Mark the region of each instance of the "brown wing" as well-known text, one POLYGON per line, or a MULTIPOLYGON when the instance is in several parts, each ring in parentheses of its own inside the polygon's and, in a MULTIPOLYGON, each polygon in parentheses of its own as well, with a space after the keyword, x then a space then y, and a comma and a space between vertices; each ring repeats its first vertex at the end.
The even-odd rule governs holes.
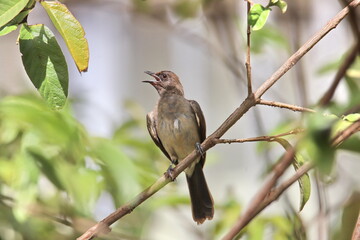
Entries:
MULTIPOLYGON (((189 102, 196 116, 196 118, 198 125, 198 129, 200 137, 201 142, 203 142, 206 138, 206 124, 204 116, 199 104, 195 101, 193 100, 189 100, 189 102)), ((203 167, 205 161, 206 153, 205 153, 201 159, 200 161, 203 167)))
POLYGON ((171 160, 170 156, 169 155, 166 151, 164 147, 161 142, 160 138, 158 136, 156 128, 156 121, 154 115, 154 111, 150 112, 149 112, 146 117, 147 123, 147 128, 150 135, 155 144, 156 144, 168 159, 171 160))

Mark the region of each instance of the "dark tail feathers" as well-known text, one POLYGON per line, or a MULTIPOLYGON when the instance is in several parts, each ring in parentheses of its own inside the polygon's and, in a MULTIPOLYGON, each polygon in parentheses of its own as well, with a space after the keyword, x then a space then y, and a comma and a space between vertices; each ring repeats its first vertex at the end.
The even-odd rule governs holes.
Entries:
POLYGON ((198 224, 202 224, 206 219, 211 220, 214 214, 214 206, 212 197, 207 185, 201 164, 197 163, 195 166, 192 176, 187 176, 186 175, 190 194, 192 209, 192 213, 194 221, 198 224))

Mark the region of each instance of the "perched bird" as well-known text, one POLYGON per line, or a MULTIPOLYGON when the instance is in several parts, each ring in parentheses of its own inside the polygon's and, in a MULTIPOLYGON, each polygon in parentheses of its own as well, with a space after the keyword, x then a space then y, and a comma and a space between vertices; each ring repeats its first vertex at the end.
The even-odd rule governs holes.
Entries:
MULTIPOLYGON (((199 105, 196 101, 184 99, 184 94, 183 87, 177 75, 170 71, 163 71, 156 73, 146 71, 145 73, 153 77, 155 81, 143 81, 152 85, 156 89, 160 96, 159 100, 153 111, 147 114, 147 128, 153 140, 171 162, 175 165, 183 159, 197 147, 201 151, 200 144, 206 137, 206 129, 205 120, 201 109, 199 105)), ((206 219, 211 220, 214 214, 214 206, 212 197, 208 188, 202 168, 204 164, 206 155, 204 153, 185 170, 191 200, 193 220, 201 225, 206 219)))

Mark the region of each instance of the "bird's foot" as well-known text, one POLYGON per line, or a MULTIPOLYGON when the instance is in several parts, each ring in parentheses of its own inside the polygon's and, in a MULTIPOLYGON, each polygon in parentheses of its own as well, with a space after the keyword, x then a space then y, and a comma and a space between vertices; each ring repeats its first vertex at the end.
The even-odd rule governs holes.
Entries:
POLYGON ((196 146, 196 150, 199 152, 202 157, 204 157, 205 152, 204 152, 203 148, 202 148, 200 143, 198 142, 194 145, 196 146))
POLYGON ((172 179, 170 180, 173 181, 175 180, 175 177, 173 175, 173 170, 174 172, 173 167, 173 163, 171 164, 170 165, 164 174, 166 178, 172 179))

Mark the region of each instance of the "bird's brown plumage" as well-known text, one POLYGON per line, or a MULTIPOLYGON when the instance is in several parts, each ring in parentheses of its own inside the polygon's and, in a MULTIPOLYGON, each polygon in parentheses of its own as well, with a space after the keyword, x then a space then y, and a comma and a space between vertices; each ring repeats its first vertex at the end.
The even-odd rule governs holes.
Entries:
MULTIPOLYGON (((206 137, 206 128, 205 119, 199 105, 196 101, 185 99, 182 85, 177 75, 170 71, 163 71, 155 73, 147 71, 146 73, 153 77, 156 81, 143 81, 150 83, 158 91, 160 98, 154 110, 147 114, 147 125, 149 133, 155 143, 173 164, 182 160, 191 152, 195 149, 196 144, 201 143, 206 137)), ((207 219, 212 219, 214 213, 213 200, 209 190, 202 170, 205 160, 206 155, 204 154, 185 170, 191 199, 193 218, 199 225, 207 219)))

